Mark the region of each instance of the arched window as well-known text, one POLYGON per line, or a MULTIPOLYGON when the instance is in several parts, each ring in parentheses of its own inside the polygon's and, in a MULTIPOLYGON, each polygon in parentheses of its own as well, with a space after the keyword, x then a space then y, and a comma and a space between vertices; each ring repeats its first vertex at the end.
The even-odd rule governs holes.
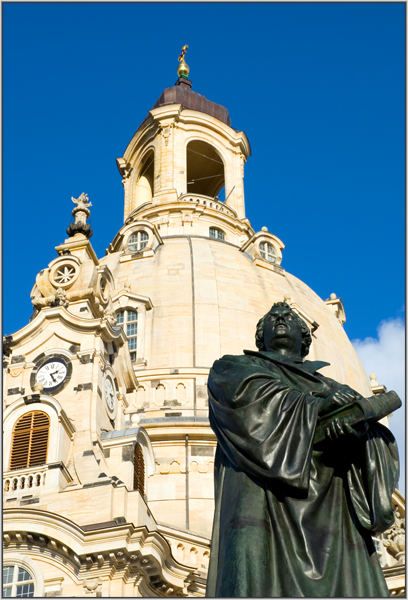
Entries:
POLYGON ((145 485, 144 487, 145 477, 145 468, 143 454, 140 444, 135 444, 134 455, 134 490, 138 490, 143 496, 145 492, 145 485))
POLYGON ((276 254, 273 245, 268 242, 260 242, 259 246, 260 250, 261 257, 271 263, 274 263, 276 260, 276 254))
POLYGON ((28 571, 16 565, 3 567, 3 598, 34 598, 34 580, 28 571))
POLYGON ((125 309, 127 310, 122 310, 116 313, 117 323, 123 325, 126 335, 127 335, 130 354, 132 361, 136 361, 137 339, 137 312, 134 310, 125 309))
POLYGON ((217 196, 222 198, 224 194, 222 192, 225 184, 224 175, 224 163, 216 149, 206 142, 198 140, 193 140, 187 144, 187 193, 199 194, 214 198, 217 196))
POLYGON ((50 423, 48 415, 40 411, 34 411, 25 414, 19 418, 15 425, 13 430, 10 460, 10 470, 26 468, 32 466, 41 465, 46 463, 50 423))
POLYGON ((128 248, 130 252, 136 252, 140 251, 147 246, 148 240, 148 236, 147 232, 141 230, 131 234, 128 240, 128 248))
POLYGON ((135 188, 135 200, 133 208, 136 208, 147 202, 151 202, 154 191, 154 151, 150 150, 146 155, 141 163, 135 188))
POLYGON ((209 230, 209 236, 214 239, 223 240, 225 240, 225 234, 222 230, 215 227, 210 227, 209 230))
POLYGON ((34 597, 34 581, 32 576, 28 571, 17 565, 13 565, 9 566, 3 566, 3 584, 2 593, 3 597, 8 597, 27 598, 34 597))

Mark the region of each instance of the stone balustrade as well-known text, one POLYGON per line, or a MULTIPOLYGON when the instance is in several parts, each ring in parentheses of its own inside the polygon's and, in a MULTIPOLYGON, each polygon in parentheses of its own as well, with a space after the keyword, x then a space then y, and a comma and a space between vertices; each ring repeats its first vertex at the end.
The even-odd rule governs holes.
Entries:
POLYGON ((178 201, 183 202, 187 202, 201 205, 207 208, 210 208, 219 212, 224 213, 231 217, 236 218, 237 216, 235 211, 229 207, 224 203, 212 197, 207 196, 198 194, 190 194, 186 193, 179 196, 178 201))
POLYGON ((3 475, 3 494, 5 498, 11 497, 15 497, 17 498, 38 491, 45 486, 48 467, 46 464, 41 466, 28 468, 5 472, 3 475))
POLYGON ((210 540, 200 536, 185 532, 184 537, 181 532, 159 524, 159 531, 165 536, 171 547, 172 554, 177 561, 192 568, 202 577, 206 578, 208 569, 210 552, 210 540))

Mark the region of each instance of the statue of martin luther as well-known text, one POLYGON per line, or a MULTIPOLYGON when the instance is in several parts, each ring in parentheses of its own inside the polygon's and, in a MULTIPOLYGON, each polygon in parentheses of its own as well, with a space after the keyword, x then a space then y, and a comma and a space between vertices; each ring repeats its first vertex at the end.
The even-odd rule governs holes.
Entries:
POLYGON ((389 528, 393 521, 392 495, 398 479, 398 454, 394 437, 388 429, 376 421, 401 405, 398 397, 393 391, 366 399, 352 389, 318 373, 328 363, 304 360, 311 342, 311 335, 305 322, 285 302, 278 302, 258 323, 256 337, 257 351, 246 351, 240 356, 227 355, 214 362, 208 379, 210 422, 218 440, 215 462, 215 511, 206 597, 388 597, 388 591, 371 536, 389 528))

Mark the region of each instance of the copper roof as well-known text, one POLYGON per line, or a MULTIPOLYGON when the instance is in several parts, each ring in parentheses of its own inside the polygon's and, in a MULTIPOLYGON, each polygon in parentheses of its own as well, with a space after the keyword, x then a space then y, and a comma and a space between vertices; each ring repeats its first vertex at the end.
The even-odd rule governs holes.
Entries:
POLYGON ((223 106, 209 100, 204 96, 191 90, 191 82, 180 77, 174 86, 165 89, 153 107, 154 108, 169 104, 180 104, 185 108, 205 113, 210 115, 230 126, 231 122, 227 109, 223 106))

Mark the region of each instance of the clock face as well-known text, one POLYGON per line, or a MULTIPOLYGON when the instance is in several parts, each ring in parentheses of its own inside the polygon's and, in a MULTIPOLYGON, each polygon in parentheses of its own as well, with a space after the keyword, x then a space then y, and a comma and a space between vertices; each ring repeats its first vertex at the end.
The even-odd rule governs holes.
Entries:
POLYGON ((66 363, 62 361, 57 359, 52 359, 43 365, 42 365, 38 371, 36 377, 36 381, 42 385, 45 390, 50 390, 59 386, 65 379, 67 375, 67 368, 66 363))
POLYGON ((104 397, 108 414, 111 419, 115 419, 117 408, 117 400, 116 391, 113 383, 110 377, 106 377, 104 383, 104 397))

